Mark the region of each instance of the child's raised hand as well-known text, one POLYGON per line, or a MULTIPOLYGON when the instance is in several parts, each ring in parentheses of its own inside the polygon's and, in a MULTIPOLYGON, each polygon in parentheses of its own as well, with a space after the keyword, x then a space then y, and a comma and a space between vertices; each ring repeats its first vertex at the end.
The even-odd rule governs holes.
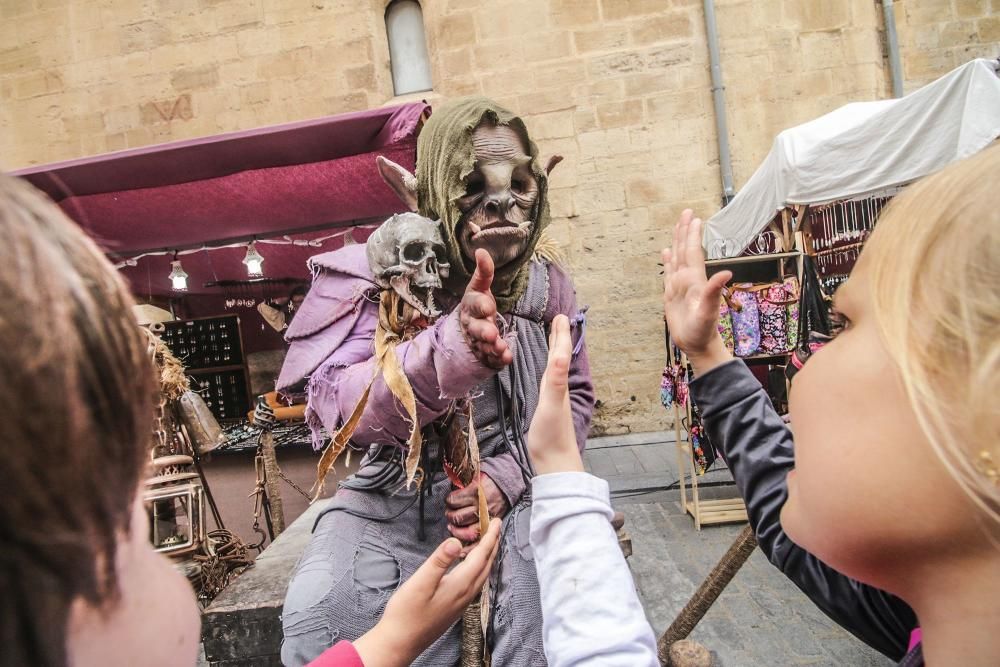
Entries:
POLYGON ((487 531, 462 562, 449 571, 462 552, 462 546, 458 539, 450 538, 440 545, 425 562, 392 596, 379 623, 371 630, 353 643, 365 667, 394 667, 408 665, 449 628, 461 615, 470 602, 480 593, 489 574, 497 551, 501 520, 493 518, 487 531))
POLYGON ((673 341, 687 354, 697 373, 703 373, 730 359, 717 328, 722 289, 732 277, 730 270, 717 273, 710 278, 706 277, 704 253, 702 249, 702 221, 694 217, 689 208, 682 213, 674 231, 673 248, 662 250, 664 293, 664 313, 673 341))
POLYGON ((565 315, 559 315, 552 320, 549 344, 548 363, 540 385, 539 400, 528 434, 529 454, 537 474, 583 471, 583 465, 576 440, 569 397, 568 372, 572 357, 572 344, 569 321, 565 315))

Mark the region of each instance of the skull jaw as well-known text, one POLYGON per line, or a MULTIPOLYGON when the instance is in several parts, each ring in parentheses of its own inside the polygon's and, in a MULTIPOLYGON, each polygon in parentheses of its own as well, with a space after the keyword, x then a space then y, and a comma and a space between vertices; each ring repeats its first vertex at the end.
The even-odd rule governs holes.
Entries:
POLYGON ((434 298, 434 289, 441 286, 439 281, 437 285, 428 284, 424 285, 412 285, 408 275, 396 275, 389 278, 390 286, 402 299, 429 320, 433 320, 440 316, 441 312, 437 307, 434 298))

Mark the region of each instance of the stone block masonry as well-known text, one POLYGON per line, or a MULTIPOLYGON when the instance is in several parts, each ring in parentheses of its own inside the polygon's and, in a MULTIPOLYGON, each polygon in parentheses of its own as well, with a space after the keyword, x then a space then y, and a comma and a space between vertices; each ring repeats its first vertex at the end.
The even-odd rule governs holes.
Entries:
MULTIPOLYGON (((656 430, 668 426, 656 395, 664 351, 655 252, 671 238, 673 219, 687 206, 708 217, 720 207, 721 191, 702 2, 693 0, 428 0, 422 3, 434 85, 433 92, 405 97, 439 102, 458 95, 488 94, 524 115, 543 153, 561 153, 566 159, 552 175, 553 236, 563 245, 582 302, 592 305, 588 335, 598 399, 596 433, 656 430)), ((0 0, 0 167, 12 168, 395 103, 384 21, 386 0, 127 0, 88 2, 63 0, 0 0)), ((889 96, 880 6, 870 0, 813 3, 803 0, 716 0, 736 186, 746 182, 780 131, 850 102, 889 96)), ((906 90, 911 91, 975 56, 996 57, 1000 51, 1000 0, 925 0, 896 3, 906 90)))

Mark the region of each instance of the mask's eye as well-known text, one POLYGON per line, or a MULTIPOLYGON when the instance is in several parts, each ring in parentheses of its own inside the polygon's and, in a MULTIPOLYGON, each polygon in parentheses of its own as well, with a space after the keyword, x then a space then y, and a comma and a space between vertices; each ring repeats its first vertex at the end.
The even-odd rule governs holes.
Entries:
POLYGON ((521 193, 525 191, 526 187, 526 183, 523 179, 516 178, 511 181, 511 188, 513 192, 517 193, 521 193))
POLYGON ((482 194, 484 192, 485 186, 484 182, 481 177, 470 176, 466 183, 466 196, 470 196, 482 194))

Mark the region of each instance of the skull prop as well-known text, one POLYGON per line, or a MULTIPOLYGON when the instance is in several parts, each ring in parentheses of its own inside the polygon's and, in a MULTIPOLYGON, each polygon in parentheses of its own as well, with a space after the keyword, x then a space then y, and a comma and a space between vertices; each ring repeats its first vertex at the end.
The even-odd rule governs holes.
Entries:
POLYGON ((389 218, 367 241, 367 258, 377 284, 384 289, 393 289, 403 300, 429 319, 433 319, 441 314, 434 301, 434 290, 442 288, 442 279, 448 277, 450 266, 445 260, 446 250, 438 223, 415 213, 400 213, 389 218))

